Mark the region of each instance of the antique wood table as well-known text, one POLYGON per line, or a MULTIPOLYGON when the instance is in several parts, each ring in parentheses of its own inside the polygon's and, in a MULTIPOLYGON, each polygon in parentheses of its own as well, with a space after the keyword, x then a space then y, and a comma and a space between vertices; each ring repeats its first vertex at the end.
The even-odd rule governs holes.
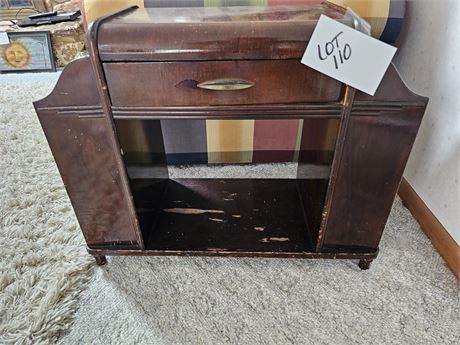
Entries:
POLYGON ((352 26, 354 21, 345 15, 345 11, 328 3, 298 7, 253 7, 158 9, 140 9, 133 7, 99 19, 91 26, 88 36, 89 58, 79 59, 67 66, 52 94, 34 104, 90 251, 100 265, 105 263, 105 255, 209 255, 357 259, 361 268, 366 270, 377 255, 380 240, 410 152, 427 104, 427 99, 414 94, 406 88, 394 66, 390 66, 375 96, 371 97, 300 64, 300 60, 321 13, 352 26), (296 179, 169 179, 161 129, 161 119, 221 119, 303 119, 296 179), (138 134, 133 123, 142 123, 150 144, 150 161, 139 159, 129 147, 138 134))

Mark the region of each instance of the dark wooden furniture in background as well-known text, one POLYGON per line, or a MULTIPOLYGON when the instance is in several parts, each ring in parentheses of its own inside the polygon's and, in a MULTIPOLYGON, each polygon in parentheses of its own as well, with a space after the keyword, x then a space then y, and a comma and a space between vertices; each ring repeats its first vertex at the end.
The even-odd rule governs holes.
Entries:
POLYGON ((321 12, 351 25, 343 10, 327 3, 308 7, 196 9, 156 9, 140 10, 134 7, 100 19, 93 24, 87 39, 91 57, 75 61, 65 69, 53 93, 34 104, 87 242, 90 253, 102 264, 106 255, 215 255, 360 259, 359 267, 366 270, 377 255, 379 243, 412 146, 427 104, 427 99, 411 93, 402 82, 394 66, 390 66, 376 95, 371 97, 302 65, 300 60, 321 12), (304 119, 297 179, 169 179, 165 158, 159 119, 304 119), (123 151, 124 138, 120 134, 133 121, 147 121, 156 164, 145 164, 136 158, 136 153, 123 151), (216 87, 215 79, 225 90, 210 90, 202 87, 216 87))

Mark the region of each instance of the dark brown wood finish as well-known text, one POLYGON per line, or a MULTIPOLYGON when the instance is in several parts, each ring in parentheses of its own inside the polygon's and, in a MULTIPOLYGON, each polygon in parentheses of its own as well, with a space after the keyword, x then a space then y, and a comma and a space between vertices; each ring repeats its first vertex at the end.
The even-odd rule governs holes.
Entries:
POLYGON ((105 263, 104 255, 209 255, 361 259, 359 266, 366 270, 377 254, 379 242, 406 163, 428 100, 411 93, 403 83, 395 68, 391 66, 374 98, 358 92, 300 64, 299 60, 321 10, 346 22, 341 9, 326 4, 309 12, 292 10, 284 17, 275 12, 258 15, 213 16, 203 13, 183 23, 168 23, 168 15, 158 17, 134 7, 102 18, 92 25, 88 44, 92 59, 78 60, 67 67, 53 93, 35 106, 89 247, 99 264, 105 263), (165 162, 160 119, 304 119, 297 180, 246 179, 242 180, 168 180, 165 162), (256 83, 252 88, 235 91, 219 91, 198 89, 198 83, 221 78, 245 79, 256 83), (135 148, 139 133, 149 141, 155 152, 144 158, 135 148), (209 32, 220 34, 219 40, 210 41, 209 32))
POLYGON ((427 104, 428 99, 413 94, 402 82, 395 68, 391 64, 376 95, 372 98, 358 91, 356 99, 362 102, 372 99, 376 104, 358 107, 353 106, 343 145, 343 155, 337 171, 336 184, 330 199, 330 206, 326 205, 325 214, 330 213, 324 224, 324 235, 318 243, 318 251, 343 250, 343 248, 377 248, 387 220, 413 144, 427 104), (394 105, 393 111, 389 109, 389 105, 394 105), (386 107, 380 107, 383 102, 386 107), (390 96, 395 92, 394 97, 390 96))
POLYGON ((127 172, 123 161, 121 149, 116 131, 116 128, 112 112, 112 106, 106 80, 99 55, 98 44, 98 40, 99 30, 102 24, 110 19, 122 14, 134 12, 139 7, 133 6, 118 12, 112 13, 98 19, 93 24, 87 34, 87 42, 88 50, 92 64, 94 74, 96 77, 97 90, 99 95, 104 113, 105 126, 107 131, 106 135, 106 139, 110 144, 115 165, 112 175, 119 176, 120 187, 119 193, 123 194, 125 202, 122 206, 126 211, 128 215, 131 228, 135 235, 137 240, 137 245, 144 249, 144 243, 136 214, 136 211, 132 199, 127 172))
MULTIPOLYGON (((138 256, 203 256, 216 257, 220 256, 237 257, 279 258, 300 259, 335 259, 361 260, 368 260, 369 264, 378 256, 378 250, 371 252, 345 252, 291 252, 257 252, 253 250, 249 251, 235 251, 220 249, 203 251, 191 250, 184 251, 166 250, 152 250, 148 249, 142 250, 133 250, 131 249, 121 250, 117 248, 106 247, 103 249, 88 248, 88 252, 94 256, 100 255, 105 256, 105 255, 138 256)), ((362 270, 368 269, 360 267, 362 270)))
POLYGON ((139 237, 131 224, 127 205, 131 202, 122 191, 122 182, 117 167, 114 150, 109 139, 111 133, 108 127, 97 91, 96 84, 91 64, 87 57, 74 62, 66 68, 52 94, 43 100, 34 103, 38 115, 81 227, 85 236, 88 246, 115 245, 122 245, 131 248, 140 248, 139 237))
POLYGON ((103 255, 95 254, 94 257, 97 265, 101 266, 106 264, 107 262, 106 257, 103 255))
POLYGON ((101 60, 118 62, 135 61, 231 60, 290 59, 300 60, 321 14, 325 14, 350 26, 353 22, 352 18, 344 16, 346 10, 330 3, 317 5, 286 6, 221 8, 149 8, 123 14, 115 18, 101 28, 100 33, 99 48, 101 60))
POLYGON ((350 116, 356 91, 353 87, 347 86, 344 92, 342 113, 335 148, 334 158, 332 162, 330 179, 324 202, 323 212, 318 235, 317 239, 316 250, 321 252, 323 240, 328 226, 328 221, 331 216, 332 210, 332 201, 335 194, 335 187, 342 162, 343 157, 344 143, 346 138, 348 125, 350 121, 350 116))
POLYGON ((377 248, 406 164, 411 149, 423 115, 423 108, 409 108, 401 112, 382 112, 380 116, 356 116, 352 114, 344 145, 342 161, 337 176, 336 186, 331 199, 330 214, 324 236, 323 250, 337 248, 351 247, 360 248, 377 248))
POLYGON ((330 102, 340 102, 342 84, 305 66, 296 60, 267 60, 265 61, 218 61, 196 62, 120 63, 103 64, 104 66, 113 106, 120 107, 192 106, 248 105, 259 104, 330 102), (197 88, 197 83, 224 78, 230 78, 247 80, 256 83, 253 87, 244 90, 224 91, 209 90, 197 88), (161 80, 161 83, 152 83, 153 80, 161 80), (151 86, 146 89, 145 85, 151 86))
POLYGON ((146 249, 172 251, 211 251, 216 250, 270 252, 312 252, 314 247, 304 217, 295 180, 283 179, 173 179, 159 184, 157 180, 132 180, 134 194, 140 214, 151 213, 151 225, 143 231, 146 239, 146 249), (159 187, 164 189, 164 194, 158 206, 156 196, 159 187))
POLYGON ((313 119, 317 118, 326 119, 340 119, 342 108, 341 103, 337 103, 315 104, 316 103, 304 104, 297 104, 246 105, 224 106, 198 106, 192 107, 188 106, 140 107, 112 107, 114 119, 149 119, 153 120, 158 119, 247 119, 276 119, 281 117, 284 119, 293 119, 304 118, 313 119))

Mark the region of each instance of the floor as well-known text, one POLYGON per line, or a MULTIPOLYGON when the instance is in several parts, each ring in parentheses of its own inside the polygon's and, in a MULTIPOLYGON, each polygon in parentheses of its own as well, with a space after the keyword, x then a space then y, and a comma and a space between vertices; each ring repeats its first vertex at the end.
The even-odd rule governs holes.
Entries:
MULTIPOLYGON (((1 198, 0 219, 1 232, 10 234, 27 226, 42 230, 26 241, 17 242, 16 246, 25 246, 34 241, 45 248, 52 239, 64 232, 72 234, 72 251, 63 262, 55 255, 51 267, 31 281, 21 257, 14 257, 15 265, 11 264, 11 256, 1 254, 0 307, 0 329, 4 334, 1 343, 118 344, 391 344, 460 344, 460 286, 401 201, 396 199, 381 245, 379 256, 368 271, 360 271, 356 261, 179 257, 109 257, 108 265, 100 267, 89 266, 82 239, 63 187, 30 102, 46 95, 56 80, 56 75, 34 75, 0 76, 0 153, 2 160, 0 175, 8 179, 9 187, 1 198), (10 324, 14 309, 27 307, 28 289, 55 290, 47 309, 36 308, 23 318, 28 322, 10 324), (22 282, 25 287, 15 300, 7 296, 11 282, 5 284, 4 275, 14 271, 13 282, 22 282), (27 223, 20 220, 21 212, 39 204, 41 212, 54 217, 27 217, 27 223), (27 188, 27 194, 14 193, 31 184, 30 175, 40 183, 40 188, 27 188), (41 196, 59 192, 59 204, 51 203, 41 196), (71 288, 61 289, 56 281, 72 281, 71 288), (71 274, 62 276, 61 267, 71 268, 71 274), (17 220, 15 229, 10 226, 12 218, 17 220), (52 226, 53 232, 44 229, 52 226)), ((56 250, 65 254, 66 246, 61 245, 56 250)), ((21 255, 26 256, 29 247, 21 248, 21 255)), ((0 242, 0 253, 5 249, 0 242)))
POLYGON ((85 289, 92 274, 93 262, 86 252, 80 230, 61 179, 33 108, 32 101, 45 96, 52 90, 58 76, 54 74, 30 74, 26 75, 0 75, 0 344, 51 344, 71 326, 74 314, 77 308, 80 294, 85 289))
POLYGON ((460 344, 459 285, 409 213, 397 199, 382 242, 380 255, 368 271, 361 271, 353 261, 275 259, 112 257, 106 266, 97 269, 88 288, 83 294, 73 328, 60 340, 60 344, 90 343, 95 344, 372 344, 460 344))

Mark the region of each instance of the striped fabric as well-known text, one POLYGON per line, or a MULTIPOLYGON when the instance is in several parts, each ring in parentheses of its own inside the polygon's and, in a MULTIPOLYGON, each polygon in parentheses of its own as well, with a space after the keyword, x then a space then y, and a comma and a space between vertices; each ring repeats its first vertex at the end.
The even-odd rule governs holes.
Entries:
POLYGON ((332 2, 343 7, 350 7, 363 18, 370 23, 372 30, 372 36, 390 44, 395 42, 401 31, 406 8, 406 0, 329 0, 332 2))
MULTIPOLYGON (((295 161, 298 157, 303 121, 298 120, 161 120, 161 127, 168 164, 280 162, 295 161)), ((392 44, 400 33, 405 12, 405 0, 329 0, 343 7, 350 7, 371 24, 373 36, 392 44)), ((110 11, 133 4, 150 7, 242 6, 246 5, 261 6, 282 5, 306 3, 321 3, 321 0, 112 0, 108 1, 94 0, 84 0, 86 18, 88 22, 110 11)), ((148 137, 157 127, 153 128, 147 123, 134 122, 121 128, 122 142, 125 151, 130 152, 133 159, 144 163, 156 159, 159 148, 149 142, 148 137), (136 132, 136 138, 131 134, 136 132)))
MULTIPOLYGON (((311 3, 320 3, 324 1, 320 0, 83 0, 85 21, 89 23, 98 17, 115 10, 121 8, 131 5, 136 5, 148 7, 187 7, 206 6, 253 5, 260 6, 281 5, 311 3)), ((406 4, 406 0, 328 0, 331 2, 344 7, 350 7, 371 24, 373 36, 389 43, 394 43, 400 33, 405 13, 406 4)))

